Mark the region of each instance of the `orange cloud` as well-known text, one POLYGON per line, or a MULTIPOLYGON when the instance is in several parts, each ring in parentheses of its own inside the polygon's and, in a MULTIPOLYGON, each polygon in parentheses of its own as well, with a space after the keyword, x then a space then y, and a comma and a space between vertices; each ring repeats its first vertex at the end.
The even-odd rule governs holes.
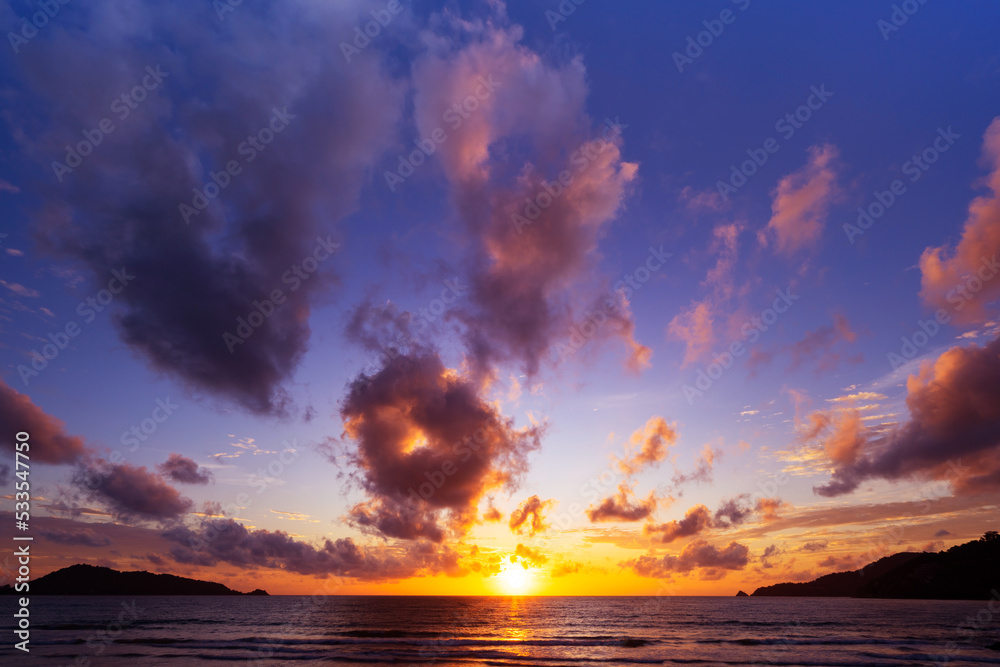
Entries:
POLYGON ((550 576, 556 578, 577 573, 582 569, 583 565, 580 563, 572 561, 568 561, 557 564, 550 573, 550 576))
POLYGON ((509 527, 512 533, 521 534, 526 530, 529 537, 546 530, 548 526, 544 520, 544 512, 555 505, 555 501, 551 499, 542 501, 536 494, 521 502, 518 508, 512 512, 509 521, 509 527))
MULTIPOLYGON (((615 464, 624 474, 627 480, 645 468, 657 465, 665 459, 669 448, 677 439, 677 431, 661 417, 655 416, 650 418, 644 426, 633 433, 625 447, 625 452, 623 458, 615 458, 615 464)), ((656 509, 658 502, 654 491, 644 500, 639 502, 635 497, 632 487, 627 481, 619 485, 617 494, 605 498, 595 506, 587 507, 586 514, 591 522, 638 521, 649 517, 656 509)))
POLYGON ((838 154, 836 147, 829 144, 810 147, 808 163, 799 170, 782 178, 773 194, 772 215, 765 230, 759 232, 758 239, 762 246, 768 246, 773 238, 777 252, 786 255, 816 245, 822 234, 830 206, 839 194, 835 164, 838 154))
POLYGON ((667 424, 663 417, 655 416, 650 418, 642 428, 635 431, 630 437, 624 458, 616 460, 619 469, 627 476, 632 476, 647 467, 656 465, 665 459, 670 446, 676 442, 678 436, 676 430, 672 426, 667 424))
POLYGON ((872 401, 884 400, 888 398, 886 395, 880 393, 867 391, 862 391, 837 397, 832 399, 827 399, 827 401, 836 403, 843 402, 853 402, 861 400, 872 401))
POLYGON ((745 568, 749 561, 749 548, 734 541, 721 550, 703 540, 696 540, 685 547, 679 556, 666 555, 661 558, 647 555, 624 561, 620 565, 631 568, 638 576, 657 578, 669 577, 672 573, 685 573, 697 568, 704 568, 715 571, 722 570, 740 570, 745 568))
POLYGON ((646 500, 642 501, 636 500, 631 487, 624 483, 618 486, 618 491, 614 496, 606 497, 596 506, 587 507, 586 514, 591 522, 632 521, 638 521, 649 517, 656 508, 657 502, 654 492, 650 493, 646 500))
POLYGON ((697 458, 695 467, 693 471, 689 473, 683 473, 675 468, 675 472, 671 480, 672 487, 676 490, 690 482, 705 483, 711 482, 715 458, 722 455, 721 450, 713 449, 709 443, 706 443, 697 458))
POLYGON ((806 439, 819 439, 823 450, 827 458, 836 464, 850 464, 855 462, 867 444, 866 429, 858 410, 853 409, 836 413, 822 412, 813 413, 808 416, 805 434, 806 439))
POLYGON ((679 521, 675 520, 659 525, 648 525, 644 527, 644 534, 659 535, 659 541, 666 543, 685 537, 696 535, 712 526, 712 515, 706 506, 699 504, 690 508, 686 513, 684 518, 679 521))
POLYGON ((952 251, 945 246, 926 248, 920 259, 921 279, 921 297, 930 307, 947 309, 959 323, 981 323, 990 318, 985 306, 1000 295, 1000 281, 996 275, 1000 268, 997 264, 997 256, 1000 251, 1000 117, 996 117, 984 133, 983 159, 992 170, 983 180, 991 194, 977 197, 971 202, 961 239, 952 251))
POLYGON ((530 567, 539 567, 550 560, 538 550, 529 548, 520 543, 516 545, 515 552, 511 559, 512 563, 520 561, 521 565, 526 569, 530 567))
POLYGON ((435 352, 424 350, 394 357, 372 376, 362 375, 353 382, 340 408, 347 437, 358 446, 348 456, 361 472, 363 486, 371 498, 351 508, 349 519, 359 527, 391 538, 444 540, 446 527, 455 535, 465 534, 476 521, 479 503, 489 493, 502 488, 512 491, 527 468, 527 454, 540 446, 541 425, 519 429, 482 398, 477 383, 444 366, 435 352))
POLYGON ((866 428, 855 410, 833 416, 822 414, 813 416, 806 437, 816 437, 826 455, 835 467, 831 481, 815 489, 821 495, 834 496, 852 492, 863 480, 915 478, 947 480, 956 494, 994 491, 1000 483, 1000 338, 985 346, 955 347, 943 353, 932 363, 924 362, 919 373, 908 377, 906 401, 911 419, 903 425, 881 431, 866 428))
POLYGON ((765 522, 775 521, 781 518, 778 514, 778 510, 789 505, 779 498, 765 498, 758 499, 756 507, 761 516, 761 519, 765 522))

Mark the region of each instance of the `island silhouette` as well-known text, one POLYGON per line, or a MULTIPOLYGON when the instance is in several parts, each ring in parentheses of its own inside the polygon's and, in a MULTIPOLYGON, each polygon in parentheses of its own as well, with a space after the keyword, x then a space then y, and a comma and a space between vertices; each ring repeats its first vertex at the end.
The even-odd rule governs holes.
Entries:
POLYGON ((880 559, 860 569, 828 574, 808 582, 785 582, 757 588, 749 597, 777 596, 924 599, 984 600, 992 598, 1000 599, 1000 534, 996 531, 988 531, 979 539, 939 552, 901 552, 880 559))
POLYGON ((220 583, 204 581, 167 574, 157 574, 144 571, 132 571, 122 572, 110 568, 85 564, 76 564, 50 573, 30 582, 28 592, 16 593, 11 585, 0 588, 0 595, 18 594, 31 595, 212 595, 221 596, 252 595, 267 596, 267 592, 261 589, 246 593, 233 590, 220 583))

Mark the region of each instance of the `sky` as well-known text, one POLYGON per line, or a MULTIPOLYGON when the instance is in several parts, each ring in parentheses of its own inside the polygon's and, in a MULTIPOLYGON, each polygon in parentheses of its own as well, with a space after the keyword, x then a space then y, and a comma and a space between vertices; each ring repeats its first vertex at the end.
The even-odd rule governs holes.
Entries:
MULTIPOLYGON (((29 481, 33 577, 76 563, 178 574, 276 594, 720 595, 857 568, 896 551, 942 550, 996 528, 1000 475, 1000 63, 995 41, 996 3, 842 2, 835 6, 741 0, 696 3, 548 1, 125 2, 106 5, 6 2, 0 12, 7 38, 0 75, 0 369, 2 533, 15 534, 16 484, 29 481), (18 478, 14 434, 29 433, 30 474, 18 478)), ((3 575, 12 577, 12 551, 4 546, 3 575)))

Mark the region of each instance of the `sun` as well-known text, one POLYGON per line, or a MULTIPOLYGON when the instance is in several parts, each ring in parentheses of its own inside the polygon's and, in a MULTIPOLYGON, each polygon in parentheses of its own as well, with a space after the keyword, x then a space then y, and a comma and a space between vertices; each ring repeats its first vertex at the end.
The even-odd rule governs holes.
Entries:
POLYGON ((522 595, 529 594, 535 583, 533 573, 518 563, 509 561, 504 563, 500 571, 496 576, 498 586, 502 593, 508 595, 522 595))

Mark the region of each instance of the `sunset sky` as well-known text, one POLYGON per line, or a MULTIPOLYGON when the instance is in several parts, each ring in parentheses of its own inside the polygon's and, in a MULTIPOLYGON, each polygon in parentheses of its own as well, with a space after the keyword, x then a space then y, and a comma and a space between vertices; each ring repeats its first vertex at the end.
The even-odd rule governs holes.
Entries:
POLYGON ((1000 495, 1000 70, 997 3, 842 3, 517 1, 155 2, 62 3, 31 26, 41 3, 5 2, 0 150, 0 425, 4 578, 12 566, 14 433, 31 434, 33 577, 78 562, 183 575, 276 594, 720 594, 856 568, 899 550, 941 550, 996 528, 1000 495))

